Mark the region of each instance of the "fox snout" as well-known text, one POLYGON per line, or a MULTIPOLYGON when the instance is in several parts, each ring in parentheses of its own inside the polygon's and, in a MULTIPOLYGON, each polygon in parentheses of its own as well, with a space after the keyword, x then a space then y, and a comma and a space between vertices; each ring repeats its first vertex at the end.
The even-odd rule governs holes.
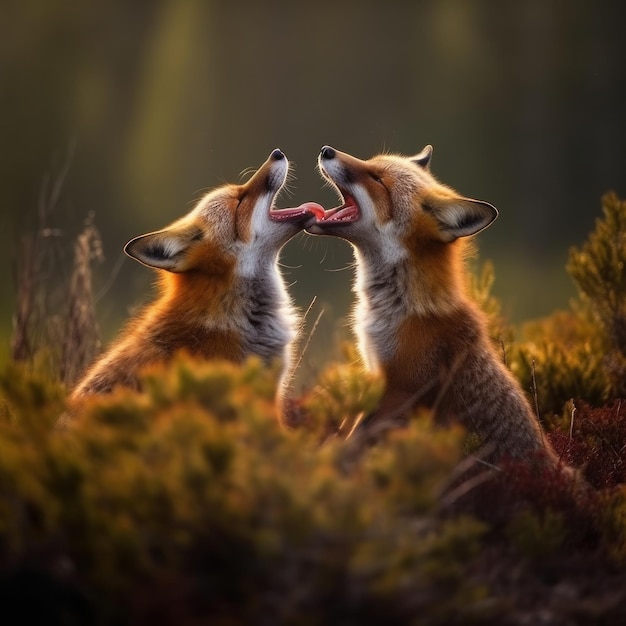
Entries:
POLYGON ((334 158, 336 153, 334 149, 335 148, 333 148, 329 146, 323 146, 320 153, 320 158, 325 159, 330 159, 334 158))
POLYGON ((265 193, 269 193, 275 195, 282 188, 286 181, 289 169, 289 161, 283 152, 279 149, 274 149, 252 177, 242 186, 243 195, 258 197, 265 193))
MULTIPOLYGON (((330 234, 330 230, 337 226, 346 226, 358 221, 362 216, 360 207, 354 196, 352 189, 353 184, 358 181, 360 160, 325 144, 322 148, 318 157, 318 168, 321 174, 336 190, 342 201, 340 205, 334 208, 325 210, 321 207, 317 210, 311 211, 315 218, 306 226, 306 231, 311 234, 330 234)), ((333 233, 341 237, 341 233, 333 233)), ((339 231, 346 232, 345 228, 339 231)))
MULTIPOLYGON (((306 202, 297 207, 277 208, 271 204, 268 214, 270 221, 285 223, 290 223, 299 230, 305 227, 307 222, 311 221, 315 214, 323 213, 323 209, 319 204, 312 202, 306 202)), ((276 148, 270 155, 268 162, 271 168, 268 183, 270 186, 270 190, 275 192, 281 189, 285 182, 287 177, 288 168, 288 162, 283 152, 276 148), (284 168, 284 174, 280 175, 281 167, 285 164, 284 168)))
POLYGON ((289 163, 284 153, 279 149, 274 149, 271 153, 266 163, 269 168, 269 172, 267 178, 267 187, 270 192, 278 192, 284 184, 286 180, 289 168, 289 163))
POLYGON ((350 156, 339 152, 335 149, 327 145, 323 146, 318 157, 318 166, 322 176, 328 180, 333 184, 338 185, 347 184, 352 182, 353 176, 350 175, 350 171, 343 163, 344 157, 350 156))
POLYGON ((285 159, 285 156, 283 152, 279 149, 274 149, 270 155, 270 159, 277 161, 279 161, 285 159))

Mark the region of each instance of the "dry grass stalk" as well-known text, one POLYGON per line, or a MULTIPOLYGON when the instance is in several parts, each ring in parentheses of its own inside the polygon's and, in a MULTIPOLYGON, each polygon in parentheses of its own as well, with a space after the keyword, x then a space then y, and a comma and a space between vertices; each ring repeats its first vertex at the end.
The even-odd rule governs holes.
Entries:
POLYGON ((68 385, 73 384, 86 366, 90 363, 100 350, 100 340, 93 299, 91 264, 92 260, 103 261, 101 237, 93 222, 93 214, 89 214, 82 232, 78 236, 74 245, 74 259, 72 275, 70 279, 68 299, 69 304, 63 337, 63 346, 60 367, 60 378, 68 385))
POLYGON ((13 320, 13 334, 11 344, 11 356, 16 361, 31 361, 42 345, 52 345, 47 336, 49 326, 54 324, 51 316, 52 302, 56 294, 50 288, 52 271, 58 268, 59 263, 57 251, 59 238, 62 234, 61 230, 51 227, 50 219, 57 206, 69 168, 73 148, 70 148, 66 159, 57 175, 53 179, 49 174, 44 177, 38 200, 37 222, 32 231, 22 237, 16 255, 14 267, 14 282, 16 286, 16 308, 13 320))
POLYGON ((103 259, 100 235, 94 225, 93 215, 89 216, 75 243, 72 269, 69 273, 66 260, 68 248, 63 240, 66 234, 62 229, 51 226, 52 218, 57 207, 68 172, 73 150, 71 145, 66 158, 56 176, 46 175, 40 192, 36 222, 29 233, 22 237, 16 253, 14 272, 16 299, 11 346, 11 356, 15 361, 31 362, 44 360, 52 376, 68 384, 73 383, 87 363, 92 360, 100 346, 98 327, 93 306, 91 261, 103 259))

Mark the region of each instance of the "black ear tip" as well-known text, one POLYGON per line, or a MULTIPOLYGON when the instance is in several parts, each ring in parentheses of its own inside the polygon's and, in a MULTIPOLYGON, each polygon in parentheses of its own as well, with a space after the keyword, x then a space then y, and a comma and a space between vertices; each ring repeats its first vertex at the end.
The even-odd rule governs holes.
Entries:
POLYGON ((133 258, 137 259, 138 257, 140 245, 141 240, 144 238, 144 234, 139 236, 135 237, 126 243, 123 249, 124 253, 133 258))
POLYGON ((499 216, 499 212, 497 208, 491 204, 489 203, 484 203, 488 208, 492 215, 491 223, 492 222, 499 216))
POLYGON ((135 246, 136 238, 135 238, 133 239, 132 239, 126 243, 123 249, 124 253, 132 257, 134 256, 133 251, 133 250, 135 246))
POLYGON ((124 252, 132 258, 144 264, 151 266, 159 266, 162 262, 167 261, 170 257, 167 253, 163 243, 150 235, 141 235, 127 242, 124 248, 124 252))

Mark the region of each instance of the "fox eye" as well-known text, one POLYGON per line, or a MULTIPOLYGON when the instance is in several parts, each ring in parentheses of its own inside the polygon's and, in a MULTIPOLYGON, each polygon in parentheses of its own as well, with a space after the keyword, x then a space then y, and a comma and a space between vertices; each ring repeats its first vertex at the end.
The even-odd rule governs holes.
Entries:
POLYGON ((372 173, 370 173, 370 177, 378 183, 381 184, 383 184, 382 179, 376 175, 372 173))

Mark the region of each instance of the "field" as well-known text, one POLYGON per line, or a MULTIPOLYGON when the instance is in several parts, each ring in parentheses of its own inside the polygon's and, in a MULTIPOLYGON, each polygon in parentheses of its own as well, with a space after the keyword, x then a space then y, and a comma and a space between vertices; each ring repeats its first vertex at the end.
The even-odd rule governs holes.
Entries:
POLYGON ((609 193, 602 200, 603 213, 583 247, 571 251, 567 269, 579 293, 571 308, 515 332, 501 317, 498 303, 490 294, 495 270, 487 263, 477 272, 470 289, 491 320, 491 333, 508 365, 527 390, 549 439, 565 463, 577 467, 588 488, 576 489, 556 472, 534 470, 511 462, 485 468, 476 454, 478 443, 456 426, 439 427, 427 411, 415 412, 408 427, 388 432, 370 450, 357 450, 343 436, 361 413, 375 407, 381 382, 364 373, 350 343, 336 362, 328 363, 296 400, 304 418, 302 427, 288 432, 279 426, 273 409, 277 372, 252 359, 242 368, 223 363, 200 363, 181 355, 171 366, 146 372, 141 395, 123 390, 88 402, 65 429, 55 426, 66 409, 67 386, 99 349, 91 295, 89 264, 98 252, 98 233, 90 222, 77 240, 73 270, 63 295, 45 294, 37 272, 43 261, 26 245, 22 256, 12 360, 0 375, 0 600, 9 624, 342 624, 624 624, 626 617, 626 203, 609 193))

